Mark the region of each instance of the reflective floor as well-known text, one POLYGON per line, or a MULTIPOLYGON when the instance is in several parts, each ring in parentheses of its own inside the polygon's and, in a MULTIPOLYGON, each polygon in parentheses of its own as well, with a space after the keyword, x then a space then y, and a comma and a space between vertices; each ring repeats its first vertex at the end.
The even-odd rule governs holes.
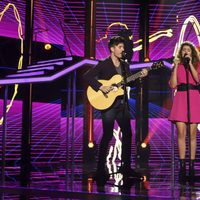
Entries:
POLYGON ((59 176, 57 181, 55 177, 49 177, 47 176, 45 181, 42 176, 40 180, 32 180, 30 187, 25 188, 19 187, 19 183, 17 182, 6 181, 6 186, 0 188, 1 194, 1 199, 200 199, 200 183, 198 179, 200 171, 196 170, 196 181, 192 184, 188 182, 181 184, 178 181, 178 172, 176 169, 174 176, 171 173, 173 169, 171 166, 165 163, 161 163, 159 167, 153 167, 149 166, 149 168, 141 170, 136 170, 136 172, 140 172, 144 178, 139 177, 131 177, 125 180, 123 179, 123 175, 119 173, 112 173, 107 181, 99 183, 94 180, 94 168, 93 164, 89 164, 86 166, 80 165, 75 168, 69 173, 67 177, 61 175, 66 173, 63 171, 54 171, 55 176, 59 176))
MULTIPOLYGON (((20 199, 96 199, 121 199, 125 200, 130 199, 200 199, 200 184, 199 180, 200 174, 200 146, 197 145, 197 157, 195 165, 196 173, 196 181, 192 186, 187 182, 183 184, 178 183, 178 160, 177 141, 176 134, 170 122, 165 118, 149 118, 149 132, 148 136, 150 148, 149 163, 148 167, 138 166, 138 162, 136 162, 135 133, 135 121, 131 120, 133 133, 132 148, 132 168, 141 173, 144 179, 136 178, 124 179, 120 173, 114 173, 118 170, 120 163, 120 159, 114 150, 120 151, 118 140, 118 128, 115 129, 115 136, 111 142, 108 157, 107 167, 110 175, 108 180, 103 183, 97 183, 94 179, 98 149, 98 145, 94 151, 94 156, 88 158, 87 164, 83 164, 83 118, 75 118, 75 137, 73 142, 70 135, 66 136, 66 118, 60 118, 60 108, 59 104, 53 104, 33 103, 33 117, 32 156, 31 182, 29 186, 25 188, 20 187, 19 179, 20 175, 20 166, 21 118, 21 102, 15 102, 17 108, 12 110, 8 116, 8 131, 6 141, 6 156, 5 183, 0 182, 0 191, 1 199, 15 200, 20 199)), ((102 134, 101 120, 95 118, 94 123, 95 134, 94 138, 97 144, 99 144, 102 134)), ((141 161, 145 160, 146 152, 141 153, 141 161)), ((197 134, 197 144, 200 142, 200 134, 197 134)), ((2 130, 0 130, 0 140, 2 135, 2 130)))

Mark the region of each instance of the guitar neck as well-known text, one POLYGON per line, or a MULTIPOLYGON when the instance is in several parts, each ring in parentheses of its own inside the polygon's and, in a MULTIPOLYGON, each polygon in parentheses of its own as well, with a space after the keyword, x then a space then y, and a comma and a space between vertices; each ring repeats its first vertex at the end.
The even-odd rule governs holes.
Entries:
MULTIPOLYGON (((127 78, 127 83, 128 83, 137 79, 141 76, 141 71, 138 72, 128 77, 127 78)), ((145 68, 149 71, 152 69, 150 68, 145 68)))
MULTIPOLYGON (((158 61, 160 62, 154 62, 151 67, 145 69, 148 71, 156 69, 160 69, 159 68, 164 66, 164 65, 163 61, 158 61)), ((137 79, 140 78, 141 74, 141 71, 138 72, 126 78, 126 83, 128 83, 137 79)), ((117 84, 118 87, 122 85, 124 82, 125 81, 121 81, 121 82, 117 84)))

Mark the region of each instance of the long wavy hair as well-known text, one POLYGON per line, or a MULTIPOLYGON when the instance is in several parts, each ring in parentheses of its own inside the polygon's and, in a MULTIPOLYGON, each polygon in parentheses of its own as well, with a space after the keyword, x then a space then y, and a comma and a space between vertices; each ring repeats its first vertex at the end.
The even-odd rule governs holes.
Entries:
POLYGON ((196 70, 197 68, 199 60, 200 62, 200 57, 198 49, 196 48, 194 44, 188 41, 186 41, 182 43, 178 52, 177 57, 179 60, 180 58, 180 62, 183 63, 184 61, 184 57, 182 55, 182 53, 181 53, 184 46, 188 46, 190 47, 192 52, 191 53, 192 59, 192 63, 194 66, 196 70))

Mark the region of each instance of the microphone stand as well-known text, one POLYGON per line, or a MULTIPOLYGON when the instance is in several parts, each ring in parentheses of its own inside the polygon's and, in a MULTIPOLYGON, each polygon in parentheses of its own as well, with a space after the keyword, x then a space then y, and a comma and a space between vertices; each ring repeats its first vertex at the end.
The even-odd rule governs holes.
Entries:
POLYGON ((125 113, 125 108, 127 107, 129 111, 129 108, 128 99, 126 87, 127 83, 127 76, 126 75, 125 62, 127 62, 121 59, 120 61, 121 61, 122 76, 123 78, 124 83, 123 86, 124 93, 123 98, 123 103, 124 107, 123 112, 123 116, 125 113))
MULTIPOLYGON (((125 124, 125 116, 126 108, 128 112, 130 109, 130 107, 128 101, 127 88, 126 90, 127 82, 127 76, 125 67, 125 63, 128 63, 125 60, 121 59, 120 58, 121 63, 122 75, 124 81, 123 88, 124 92, 123 99, 123 124, 125 124)), ((131 178, 132 178, 136 180, 136 179, 141 181, 144 177, 139 173, 135 172, 135 170, 130 170, 132 171, 131 174, 131 178)), ((127 178, 126 176, 125 178, 123 174, 124 182, 124 186, 125 184, 126 186, 127 178)), ((122 158, 121 161, 121 167, 123 167, 123 164, 125 165, 127 163, 123 163, 122 162, 122 158)), ((131 167, 131 153, 130 155, 130 169, 131 167)), ((130 127, 131 125, 131 117, 130 119, 130 127)), ((117 171, 120 172, 120 171, 121 170, 117 171)), ((123 138, 123 135, 122 136, 123 138)), ((124 147, 123 148, 124 150, 124 147)), ((130 150, 131 152, 131 149, 130 150)))
POLYGON ((186 122, 187 126, 187 130, 188 138, 189 146, 188 144, 189 150, 189 159, 191 159, 191 142, 190 127, 190 101, 189 86, 189 61, 187 60, 184 61, 184 65, 186 72, 186 84, 187 100, 187 124, 186 122))
MULTIPOLYGON (((127 79, 125 65, 126 61, 122 59, 120 59, 122 73, 123 81, 123 87, 122 87, 124 91, 123 98, 123 109, 122 113, 123 119, 123 126, 125 123, 125 115, 126 109, 129 110, 128 98, 127 93, 126 87, 127 83, 127 79)), ((123 164, 124 165, 127 163, 122 163, 122 156, 121 159, 121 166, 119 167, 123 168, 123 164)), ((126 147, 122 147, 123 149, 126 147)), ((123 138, 123 135, 122 136, 123 138)), ((130 164, 131 166, 131 163, 130 164)))
MULTIPOLYGON (((126 90, 127 82, 127 75, 125 67, 126 61, 122 59, 120 59, 121 69, 123 80, 124 83, 122 89, 123 87, 124 92, 123 97, 123 109, 122 113, 123 119, 123 126, 125 123, 125 116, 126 108, 129 112, 130 109, 128 101, 127 88, 126 90)), ((125 182, 129 181, 128 180, 129 174, 128 177, 124 177, 123 170, 122 170, 124 166, 122 165, 126 165, 127 163, 123 163, 122 160, 122 156, 121 159, 121 165, 117 172, 118 173, 122 173, 123 175, 123 181, 125 186, 126 184, 125 182)), ((140 174, 135 172, 135 170, 133 170, 131 174, 131 177, 136 179, 138 180, 142 180, 144 177, 140 174)), ((128 164, 130 164, 130 169, 131 168, 131 154, 130 156, 130 163, 129 162, 128 164)), ((131 120, 130 122, 130 127, 131 125, 131 120)), ((122 148, 124 149, 124 145, 122 148)), ((125 170, 124 172, 126 173, 125 170)), ((123 138, 123 135, 122 136, 123 138)), ((131 152, 131 149, 130 150, 131 152)))

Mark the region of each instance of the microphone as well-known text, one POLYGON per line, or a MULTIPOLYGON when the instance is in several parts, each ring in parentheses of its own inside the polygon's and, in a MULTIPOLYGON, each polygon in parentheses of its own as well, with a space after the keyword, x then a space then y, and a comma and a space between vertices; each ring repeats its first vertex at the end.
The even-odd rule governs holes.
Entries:
POLYGON ((119 59, 123 62, 127 62, 127 58, 126 57, 127 53, 123 51, 122 53, 122 57, 119 59))
POLYGON ((125 60, 126 59, 126 55, 127 53, 123 51, 122 54, 122 58, 121 59, 125 60))
POLYGON ((183 58, 184 63, 189 63, 190 62, 190 58, 185 56, 187 56, 187 54, 185 54, 183 58))

